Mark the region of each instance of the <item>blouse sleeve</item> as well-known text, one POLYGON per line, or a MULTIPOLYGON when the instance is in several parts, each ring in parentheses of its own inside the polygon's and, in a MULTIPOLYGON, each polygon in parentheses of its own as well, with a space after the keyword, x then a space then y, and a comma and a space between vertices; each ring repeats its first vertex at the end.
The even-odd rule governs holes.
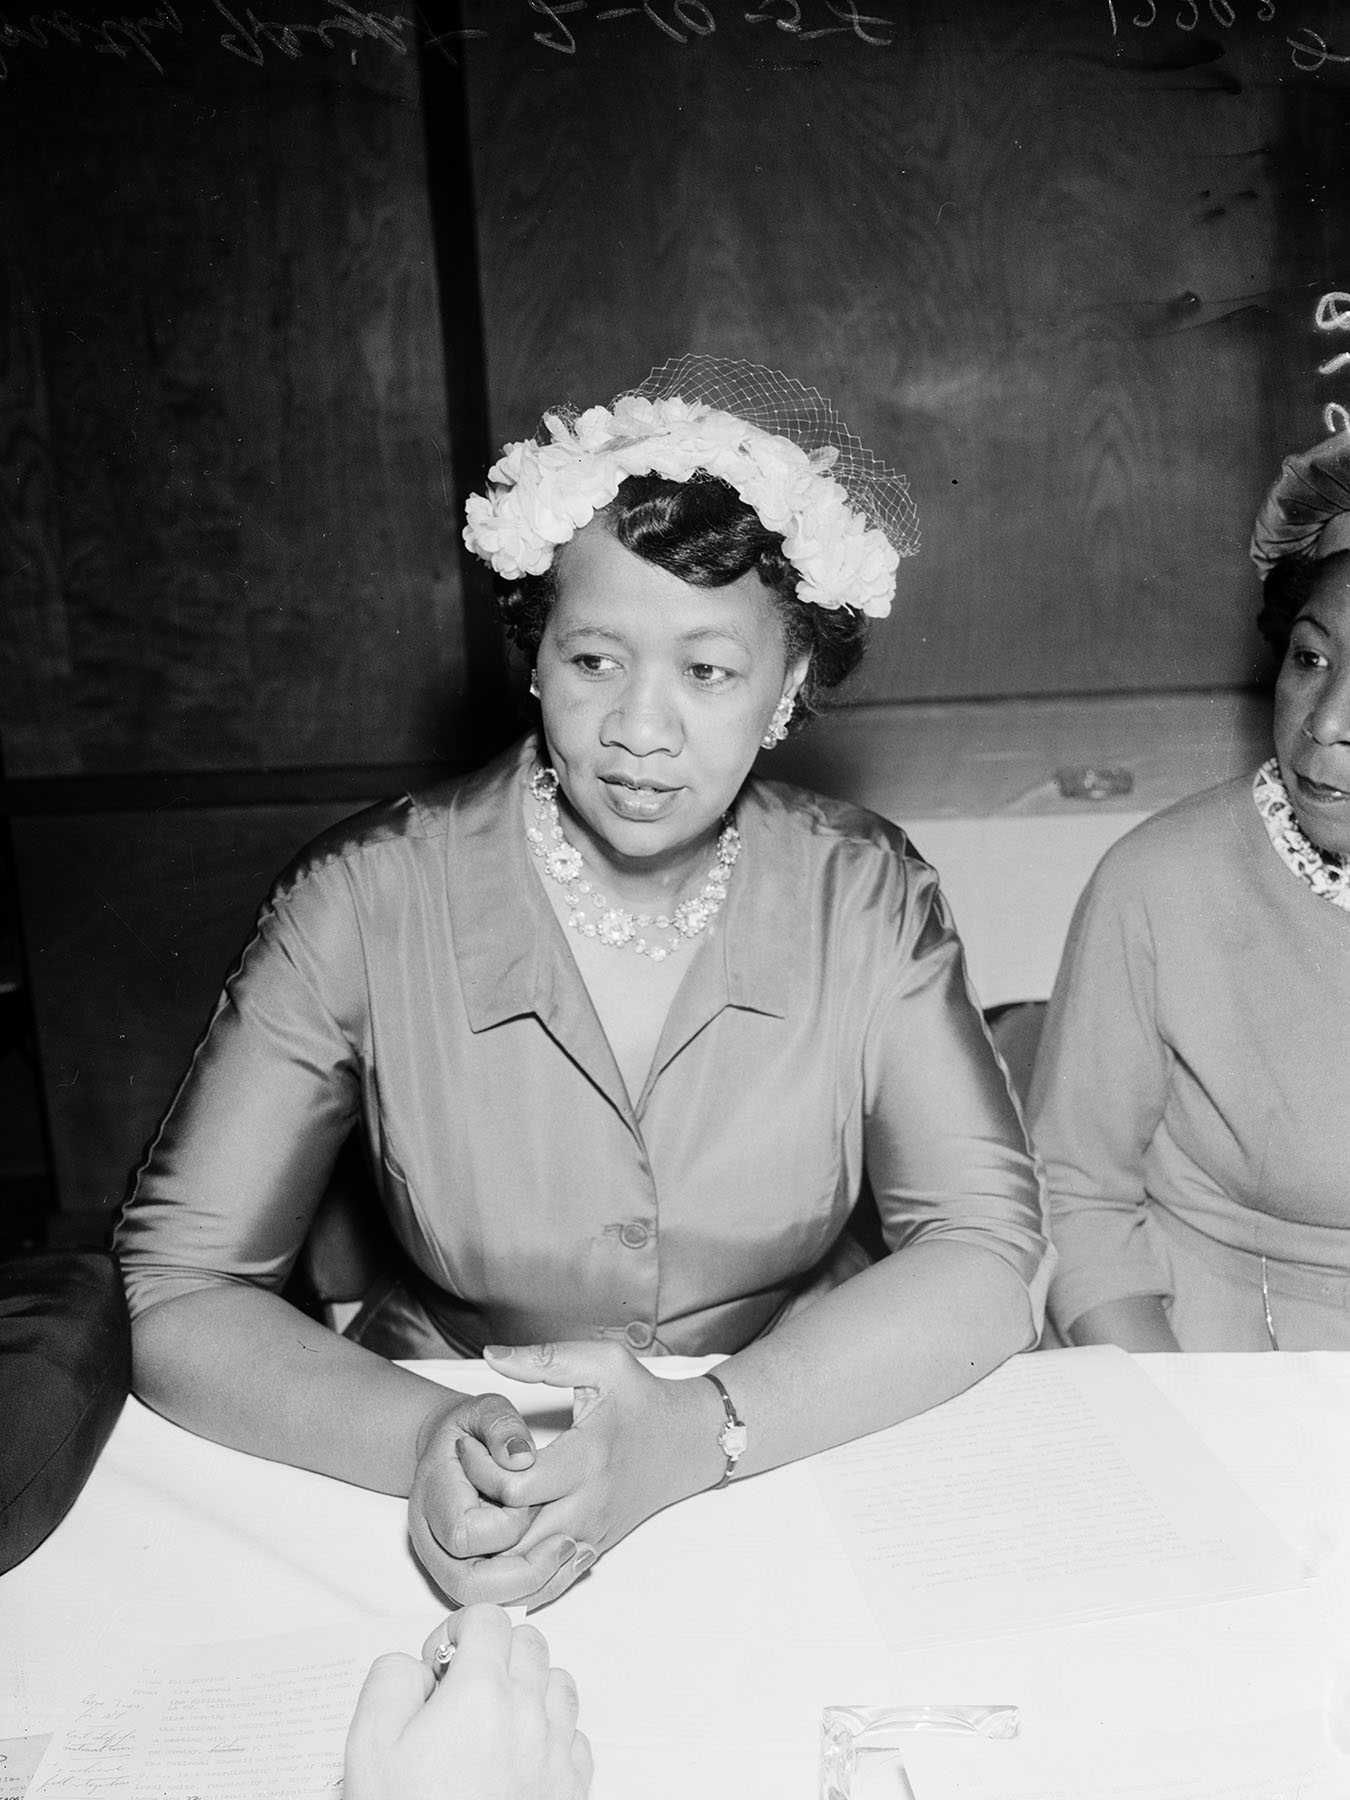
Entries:
POLYGON ((340 864, 279 884, 222 995, 203 1038, 133 1184, 115 1239, 133 1315, 167 1299, 223 1282, 247 1282, 279 1289, 299 1252, 338 1150, 356 1117, 359 1085, 352 1037, 363 962, 351 904, 340 864))
POLYGON ((1035 1342, 1040 1333, 1052 1254, 1045 1234, 1043 1183, 1018 1108, 967 980, 964 953, 932 869, 916 861, 902 928, 905 938, 899 969, 873 1011, 865 1052, 865 1152, 868 1175, 888 1247, 893 1250, 923 1239, 949 1238, 985 1247, 1007 1263, 1026 1287, 1035 1342))
POLYGON ((1145 1226, 1144 1158, 1166 1104, 1169 1054, 1158 1029, 1155 1002, 1155 952, 1146 912, 1119 874, 1119 858, 1110 853, 1089 884, 1075 911, 1038 1052, 1029 1108, 1033 1133, 1045 1163, 1050 1195, 1051 1234, 1059 1254, 1050 1311, 1062 1332, 1086 1311, 1107 1301, 1169 1293, 1169 1281, 1149 1242, 1145 1226))

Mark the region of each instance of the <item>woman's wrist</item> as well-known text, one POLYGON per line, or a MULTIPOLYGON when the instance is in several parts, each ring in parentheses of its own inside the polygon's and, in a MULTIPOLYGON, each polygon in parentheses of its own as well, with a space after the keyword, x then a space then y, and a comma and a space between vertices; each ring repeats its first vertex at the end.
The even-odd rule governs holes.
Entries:
MULTIPOLYGON (((680 1498, 718 1486, 728 1471, 728 1458, 720 1440, 728 1423, 724 1404, 716 1386, 703 1375, 665 1385, 677 1391, 685 1413, 678 1437, 681 1447, 683 1475, 681 1492, 673 1497, 680 1498)), ((725 1384, 736 1407, 733 1384, 728 1379, 725 1384)))

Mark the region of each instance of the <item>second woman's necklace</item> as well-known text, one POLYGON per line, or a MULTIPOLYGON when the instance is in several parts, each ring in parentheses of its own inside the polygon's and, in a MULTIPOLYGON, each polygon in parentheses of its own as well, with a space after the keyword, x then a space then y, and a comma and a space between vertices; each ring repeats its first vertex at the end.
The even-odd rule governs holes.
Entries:
POLYGON ((612 907, 583 875, 583 855, 563 834, 557 802, 558 778, 552 767, 536 770, 529 783, 536 808, 534 825, 527 827, 527 840, 549 876, 562 887, 569 907, 567 925, 581 935, 614 948, 630 948, 658 963, 707 930, 727 897, 727 882, 740 850, 740 836, 734 824, 725 821, 717 842, 716 862, 699 893, 681 902, 668 914, 634 913, 621 907, 612 907), (642 934, 654 929, 665 936, 653 939, 642 934))

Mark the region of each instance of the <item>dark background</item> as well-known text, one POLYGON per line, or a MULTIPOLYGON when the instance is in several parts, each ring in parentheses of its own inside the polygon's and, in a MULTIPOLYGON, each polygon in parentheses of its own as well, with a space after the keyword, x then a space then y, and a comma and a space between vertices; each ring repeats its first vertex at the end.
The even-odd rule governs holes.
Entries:
MULTIPOLYGON (((34 1228, 58 1243, 100 1240, 269 879, 321 824, 427 773, 475 765, 520 727, 519 688, 491 620, 486 578, 458 544, 459 508, 501 440, 529 433, 544 405, 605 399, 689 348, 767 362, 822 388, 867 444, 909 474, 926 540, 847 700, 861 717, 909 721, 903 807, 983 812, 979 768, 952 773, 969 716, 1011 753, 1047 706, 1091 749, 1094 723, 1138 698, 1137 752, 1156 756, 1147 697, 1191 697, 1198 718, 1227 718, 1265 674, 1251 626, 1250 519, 1282 455, 1324 435, 1323 407, 1350 398, 1350 372, 1318 372, 1348 341, 1314 325, 1318 297, 1350 283, 1350 14, 1315 0, 769 0, 652 0, 646 5, 495 0, 386 13, 318 0, 184 1, 112 20, 77 8, 0 13, 0 715, 11 920, 0 970, 13 1118, 36 1066, 58 1211, 34 1228)), ((49 1188, 0 1183, 0 1208, 42 1207, 49 1188)))

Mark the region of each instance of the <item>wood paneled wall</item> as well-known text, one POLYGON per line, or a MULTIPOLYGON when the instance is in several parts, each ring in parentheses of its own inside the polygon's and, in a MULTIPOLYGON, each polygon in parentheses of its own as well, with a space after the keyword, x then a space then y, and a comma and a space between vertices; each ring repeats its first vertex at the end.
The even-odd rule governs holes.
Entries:
POLYGON ((175 769, 255 769, 437 758, 453 751, 464 675, 461 593, 445 384, 415 59, 378 44, 291 59, 271 51, 263 68, 222 47, 219 31, 154 39, 163 68, 72 43, 48 25, 49 49, 10 45, 0 112, 0 468, 5 504, 0 561, 8 623, 0 700, 4 771, 11 778, 175 769))
POLYGON ((492 409, 502 432, 522 436, 546 404, 602 400, 688 348, 769 362, 823 388, 866 442, 909 475, 924 525, 924 552, 902 571, 903 606, 882 628, 856 697, 873 700, 1217 686, 1247 683, 1258 668, 1247 538, 1256 505, 1283 454, 1321 437, 1320 407, 1338 391, 1316 369, 1331 349, 1312 326, 1318 293, 1350 283, 1350 214, 1342 203, 1350 69, 1293 48, 1318 29, 1332 48, 1349 49, 1343 8, 1139 0, 906 0, 906 4, 666 4, 568 12, 569 54, 535 8, 470 5, 485 34, 463 46, 471 93, 492 409))

